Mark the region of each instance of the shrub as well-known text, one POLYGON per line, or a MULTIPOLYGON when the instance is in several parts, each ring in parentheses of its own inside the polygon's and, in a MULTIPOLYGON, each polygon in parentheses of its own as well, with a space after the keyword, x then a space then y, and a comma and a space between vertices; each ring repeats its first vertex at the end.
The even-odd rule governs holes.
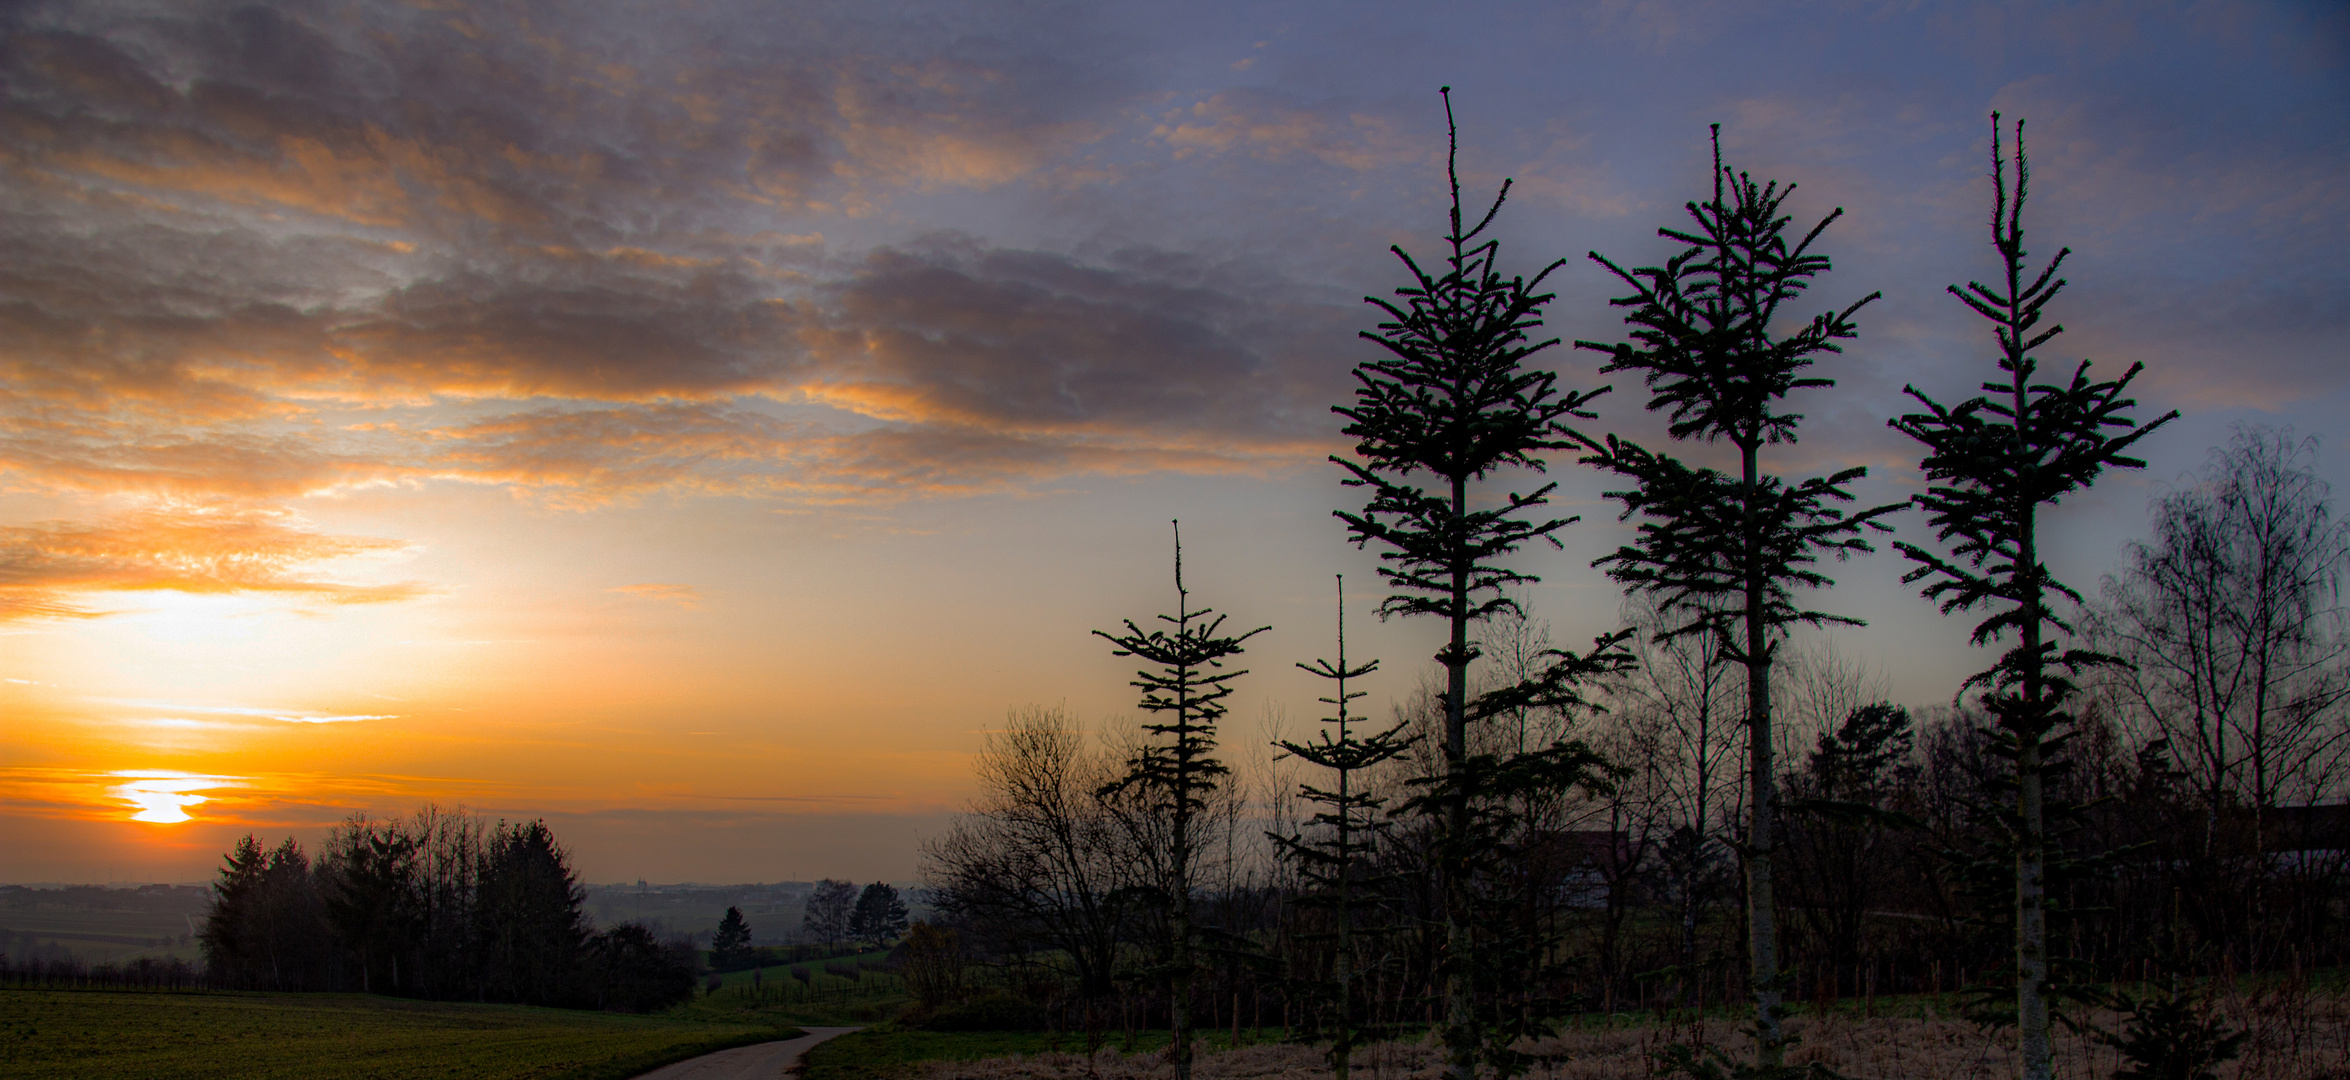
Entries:
MULTIPOLYGON (((592 993, 592 1005, 607 1010, 638 1012, 656 1011, 692 998, 699 956, 688 940, 679 936, 660 940, 650 928, 638 922, 623 923, 590 936, 584 949, 583 970, 592 993)), ((718 976, 712 974, 708 988, 713 993, 719 982, 718 976)))
POLYGON ((916 1009, 900 1020, 906 1025, 941 1032, 1020 1031, 1041 1030, 1045 1025, 1045 1012, 1041 1007, 1021 996, 1006 992, 993 992, 931 1010, 916 1009))

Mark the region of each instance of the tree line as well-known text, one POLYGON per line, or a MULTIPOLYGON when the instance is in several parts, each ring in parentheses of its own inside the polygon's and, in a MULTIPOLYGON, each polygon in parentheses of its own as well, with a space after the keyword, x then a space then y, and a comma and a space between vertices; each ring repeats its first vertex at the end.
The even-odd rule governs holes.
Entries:
POLYGON ((908 930, 908 909, 898 889, 884 882, 874 882, 860 889, 848 880, 825 878, 815 883, 803 907, 800 935, 804 944, 793 946, 753 946, 753 928, 738 906, 728 906, 712 936, 708 960, 713 971, 728 972, 791 964, 838 955, 886 948, 908 930))
MULTIPOLYGON (((2013 1028, 2028 1078, 2050 1075, 2049 1030, 2102 1003, 2156 1024, 2194 1013, 2177 999, 2116 996, 2114 980, 2305 967, 2342 960, 2350 671, 2338 588, 2348 541, 2304 441, 2243 429, 2196 481, 2157 502, 2155 533, 2092 598, 2050 571, 2043 546, 2047 512, 2112 470, 2143 467, 2135 448, 2177 414, 2140 419, 2128 389, 2141 367, 2105 379, 2086 361, 2044 364, 2067 249, 2036 263, 2023 243, 2028 160, 1993 115, 1990 276, 1949 291, 1993 329, 1975 388, 1907 388, 1915 409, 1886 422, 1918 445, 1924 490, 1904 504, 1853 506, 1862 468, 1791 477, 1772 468, 1803 427, 1797 401, 1834 385, 1813 366, 1847 347, 1876 293, 1805 311, 1831 263, 1819 243, 1842 209, 1797 229, 1779 183, 1715 161, 1656 263, 1590 257, 1623 284, 1624 340, 1575 342, 1642 384, 1667 425, 1663 445, 1584 431, 1607 388, 1571 389, 1529 362, 1561 341, 1540 337, 1549 274, 1503 275, 1490 231, 1511 189, 1465 213, 1452 143, 1444 256, 1428 265, 1396 247, 1408 283, 1384 299, 1352 401, 1336 407, 1355 452, 1332 459, 1365 502, 1336 512, 1351 542, 1381 554, 1381 616, 1427 617, 1445 636, 1419 693, 1377 724, 1352 709, 1373 663, 1346 657, 1342 581, 1335 659, 1299 665, 1332 682, 1332 716, 1315 738, 1278 743, 1295 776, 1254 792, 1218 758, 1219 725, 1249 637, 1192 600, 1176 543, 1174 614, 1098 634, 1133 661, 1145 723, 1092 740, 1061 710, 1017 709, 977 759, 981 798, 924 852, 924 876, 942 927, 917 928, 932 951, 944 933, 1069 1028, 1170 1027, 1177 1080, 1188 1080, 1193 1032, 1249 1018, 1329 1040, 1340 1080, 1360 1037, 1431 1024, 1457 1080, 1523 1070, 1522 1048, 1573 1011, 1747 1003, 1751 1053, 1677 1046, 1662 1064, 1690 1075, 1788 1076, 1787 1001, 1966 989, 1976 1018, 2013 1028), (1909 508, 1931 537, 1894 542, 1925 602, 1967 620, 1990 663, 1917 716, 1798 631, 1861 623, 1822 602, 1831 563, 1869 552, 1909 508), (1525 550, 1576 523, 1548 510, 1555 483, 1507 487, 1564 459, 1599 471, 1633 536, 1596 563, 1624 588, 1624 627, 1577 650, 1558 647, 1525 607, 1525 550)), ((2180 1020, 2173 1051, 2216 1055, 2226 1039, 2180 1020)))
POLYGON ((493 824, 463 812, 427 807, 411 817, 378 821, 358 816, 331 831, 313 856, 291 837, 270 848, 249 834, 228 854, 214 886, 215 900, 198 936, 210 985, 220 988, 289 991, 357 991, 417 997, 632 1011, 659 1009, 690 998, 701 958, 687 939, 662 937, 638 922, 592 930, 582 905, 585 897, 566 851, 543 821, 493 824))

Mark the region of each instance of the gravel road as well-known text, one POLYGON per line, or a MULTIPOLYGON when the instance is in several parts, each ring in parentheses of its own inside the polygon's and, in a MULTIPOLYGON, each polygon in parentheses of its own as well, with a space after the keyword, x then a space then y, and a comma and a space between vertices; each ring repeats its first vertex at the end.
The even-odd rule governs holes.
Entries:
POLYGON ((803 1027, 804 1035, 798 1038, 724 1050, 683 1061, 641 1075, 634 1080, 782 1080, 808 1049, 828 1039, 861 1029, 856 1027, 803 1027))

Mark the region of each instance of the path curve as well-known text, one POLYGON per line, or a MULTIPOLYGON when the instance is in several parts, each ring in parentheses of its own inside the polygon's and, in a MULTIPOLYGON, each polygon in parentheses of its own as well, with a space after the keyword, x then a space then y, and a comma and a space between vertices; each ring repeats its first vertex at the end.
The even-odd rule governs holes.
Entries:
POLYGON ((802 1026, 803 1037, 719 1051, 672 1064, 638 1076, 633 1080, 783 1080, 809 1048, 829 1039, 862 1029, 858 1027, 824 1027, 802 1026))

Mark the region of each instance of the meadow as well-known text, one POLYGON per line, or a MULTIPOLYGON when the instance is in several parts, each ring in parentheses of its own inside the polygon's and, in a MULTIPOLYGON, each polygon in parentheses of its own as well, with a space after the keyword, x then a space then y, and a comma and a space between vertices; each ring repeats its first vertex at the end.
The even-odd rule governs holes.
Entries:
POLYGON ((753 1014, 683 1010, 653 1017, 517 1006, 415 1001, 353 994, 175 993, 0 990, 0 1076, 30 1080, 74 1080, 96 1076, 138 1080, 623 1080, 661 1065, 725 1048, 789 1037, 796 1031, 753 1014))
MULTIPOLYGON (((1166 1080, 1165 1031, 1141 1032, 1130 1049, 1115 1031, 1103 1047, 1088 1055, 1079 1036, 1046 1033, 905 1031, 884 1025, 832 1040, 810 1052, 802 1080, 1166 1080)), ((1789 1027, 1799 1036, 1790 1060, 1821 1064, 1852 1080, 1967 1080, 2020 1074, 2013 1029, 1986 1030, 1960 1018, 1956 995, 1907 996, 1798 1006, 1789 1027)), ((2255 977, 2212 983, 2208 1015, 2227 1029, 2247 1033, 2238 1058, 2211 1067, 2218 1080, 2350 1080, 2350 984, 2336 971, 2313 978, 2255 977)), ((1714 1046, 1742 1059, 1748 1053, 1744 1018, 1718 1008, 1701 1017, 1688 1014, 1584 1014, 1568 1021, 1557 1036, 1519 1046, 1535 1059, 1526 1080, 1642 1080, 1658 1075, 1657 1054, 1674 1043, 1714 1046)), ((1278 1028, 1252 1029, 1201 1032, 1195 1069, 1196 1080, 1324 1080, 1332 1075, 1323 1045, 1283 1041, 1278 1028)), ((1426 1080, 1443 1074, 1443 1050, 1430 1035, 1363 1046, 1354 1056, 1354 1080, 1426 1080)), ((2119 1049, 2081 1033, 2065 1032, 2057 1040, 2057 1075, 2068 1080, 2104 1080, 2132 1068, 2119 1049)), ((2080 1018, 2110 1031, 2123 1028, 2123 1017, 2096 1009, 2080 1018)))
POLYGON ((136 889, 77 886, 57 888, 0 887, 0 952, 16 960, 65 960, 87 964, 124 963, 141 958, 202 961, 193 939, 210 904, 210 890, 198 887, 154 885, 136 889))

